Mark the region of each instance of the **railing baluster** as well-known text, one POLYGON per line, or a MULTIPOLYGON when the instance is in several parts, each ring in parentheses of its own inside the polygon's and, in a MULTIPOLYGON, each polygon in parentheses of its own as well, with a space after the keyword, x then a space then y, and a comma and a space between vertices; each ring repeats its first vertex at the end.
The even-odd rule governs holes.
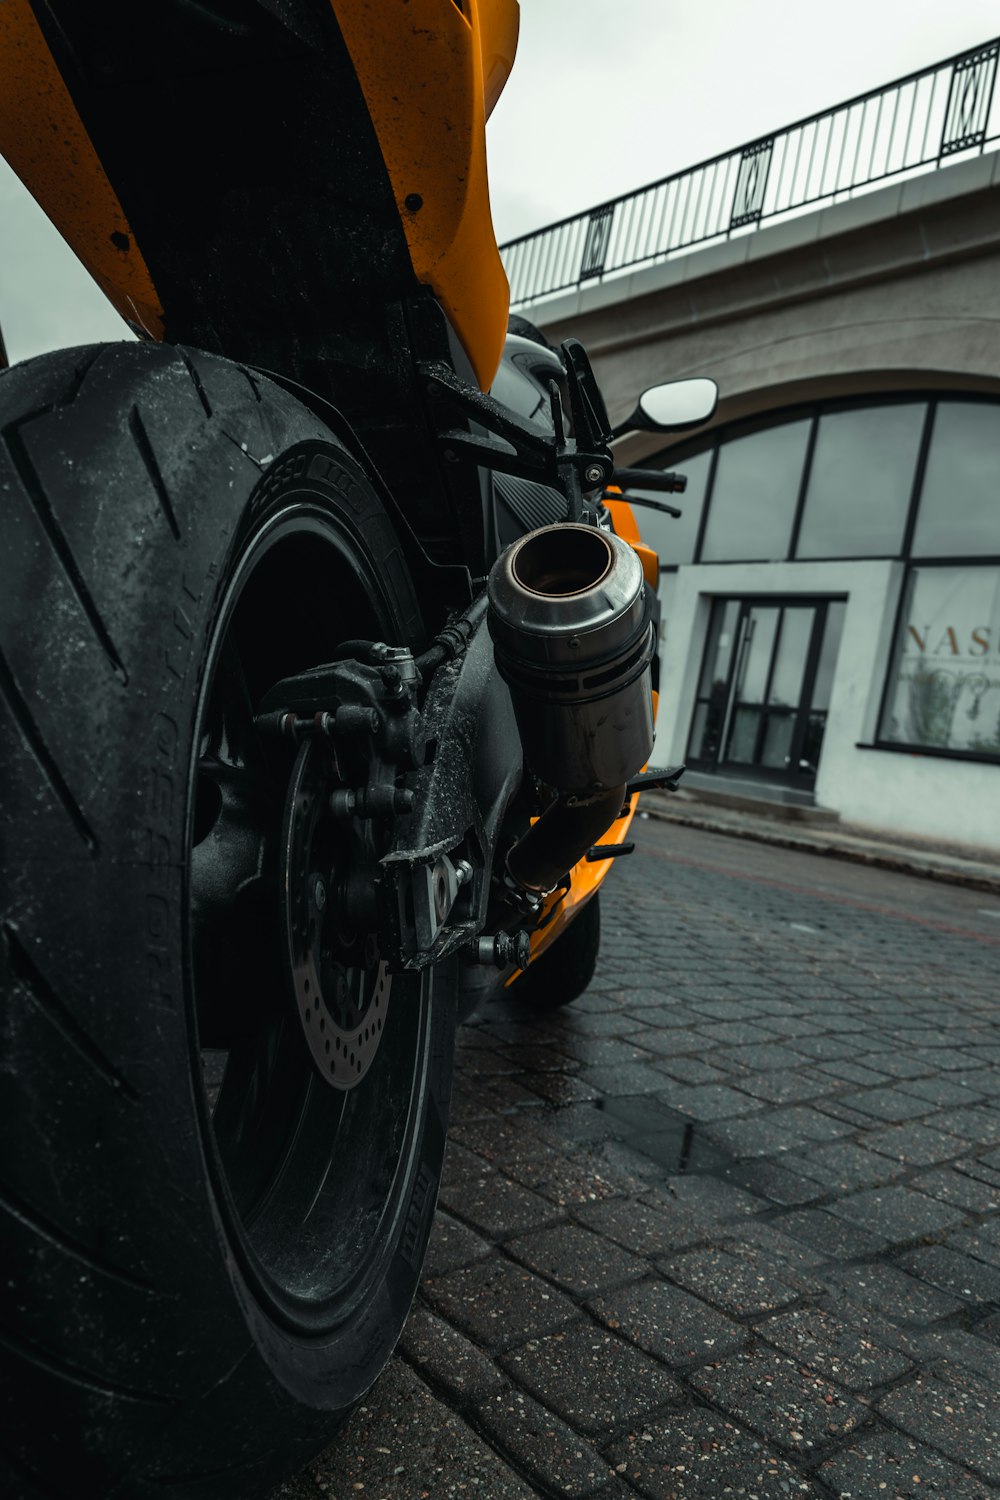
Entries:
POLYGON ((928 102, 924 122, 924 131, 921 146, 921 154, 919 159, 921 163, 929 159, 928 144, 928 139, 933 139, 933 133, 931 128, 938 97, 938 87, 940 80, 939 75, 934 75, 929 81, 928 102))
POLYGON ((710 188, 706 206, 706 237, 715 239, 720 231, 721 199, 721 188, 724 177, 721 163, 715 161, 710 168, 710 188))
POLYGON ((651 191, 642 195, 639 215, 634 237, 632 259, 634 263, 639 262, 644 258, 643 251, 648 230, 648 225, 651 214, 652 202, 655 195, 651 191))
POLYGON ((692 217, 692 239, 696 242, 701 238, 698 227, 699 215, 707 171, 707 169, 702 169, 698 174, 698 189, 692 217))
POLYGON ((683 179, 683 204, 678 231, 678 249, 686 244, 686 225, 691 193, 691 175, 689 174, 683 179))
POLYGON ((679 179, 671 183, 670 196, 670 209, 669 220, 661 243, 663 253, 668 255, 676 249, 678 239, 677 230, 677 218, 681 195, 681 183, 679 179))
POLYGON ((819 122, 813 122, 812 129, 812 142, 810 152, 809 161, 807 166, 805 184, 805 195, 808 200, 811 196, 811 187, 813 168, 815 160, 815 155, 819 137, 819 122))
POLYGON ((798 195, 796 190, 804 136, 804 131, 800 128, 797 132, 798 139, 796 149, 795 158, 795 162, 792 173, 792 199, 794 200, 798 195))
POLYGON ((734 199, 735 185, 733 178, 734 171, 738 174, 738 168, 739 156, 732 154, 726 159, 725 175, 722 192, 720 196, 720 232, 725 232, 728 238, 731 234, 732 226, 732 216, 731 212, 728 224, 725 224, 725 208, 727 203, 731 205, 734 199))
POLYGON ((668 206, 670 201, 672 183, 668 181, 664 186, 662 205, 654 243, 654 255, 665 253, 664 230, 668 206))
POLYGON ((820 176, 819 191, 819 196, 826 196, 827 192, 826 185, 826 175, 834 132, 834 125, 838 116, 835 112, 829 117, 827 139, 824 155, 823 165, 820 176))
POLYGON ((878 145, 884 98, 883 94, 879 99, 873 131, 871 149, 869 155, 868 171, 865 181, 873 181, 874 174, 873 170, 876 150, 878 145))
POLYGON ((895 92, 894 105, 886 153, 886 169, 888 173, 894 170, 891 165, 892 159, 892 152, 899 111, 900 100, 902 95, 902 88, 897 88, 895 92))
POLYGON ((868 102, 867 100, 862 104, 861 117, 859 122, 858 133, 855 147, 854 160, 852 166, 849 188, 857 184, 858 179, 857 172, 858 161, 867 117, 868 102))
POLYGON ((784 181, 784 177, 788 154, 788 139, 787 134, 783 134, 775 145, 780 146, 781 154, 780 168, 775 179, 774 200, 774 213, 782 212, 782 201, 781 194, 784 181))

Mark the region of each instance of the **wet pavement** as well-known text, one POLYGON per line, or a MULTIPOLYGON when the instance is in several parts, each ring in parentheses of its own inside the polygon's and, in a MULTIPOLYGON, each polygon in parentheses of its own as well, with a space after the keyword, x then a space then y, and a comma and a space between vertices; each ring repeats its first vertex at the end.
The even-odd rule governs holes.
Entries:
POLYGON ((372 1500, 670 1497, 986 1497, 1000 1492, 1000 899, 978 892, 650 820, 634 824, 638 851, 615 870, 602 895, 603 941, 598 971, 587 994, 565 1010, 539 1015, 505 1000, 462 1030, 449 1153, 422 1290, 391 1366, 328 1452, 274 1500, 360 1495, 372 1500))

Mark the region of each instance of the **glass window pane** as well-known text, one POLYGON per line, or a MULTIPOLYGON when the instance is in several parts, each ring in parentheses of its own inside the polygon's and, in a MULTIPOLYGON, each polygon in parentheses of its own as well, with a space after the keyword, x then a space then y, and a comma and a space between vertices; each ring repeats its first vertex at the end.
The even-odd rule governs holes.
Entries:
POLYGON ((689 755, 693 759, 699 759, 708 758, 711 753, 711 747, 705 745, 705 731, 709 708, 708 703, 701 703, 696 708, 692 726, 689 755))
POLYGON ((829 604, 817 668, 811 705, 811 709, 824 712, 829 709, 833 681, 846 609, 846 604, 840 600, 829 604))
POLYGON ((1000 553, 1000 404, 940 401, 936 413, 912 551, 914 556, 955 556, 1000 553))
POLYGON ((683 565, 692 562, 701 518, 712 449, 674 464, 668 457, 648 466, 676 470, 687 477, 687 487, 683 494, 672 495, 632 488, 627 489, 626 497, 643 496, 661 503, 668 503, 682 510, 681 518, 672 518, 650 509, 636 506, 635 513, 644 542, 656 551, 665 566, 683 565))
POLYGON ((808 434, 811 419, 802 419, 729 440, 721 445, 701 560, 705 561, 754 560, 784 560, 788 554, 791 528, 798 496, 808 434))
POLYGON ((699 687, 699 697, 707 697, 713 691, 713 684, 720 683, 724 686, 727 680, 735 637, 740 604, 738 600, 715 600, 713 607, 713 612, 701 681, 699 687))
POLYGON ((778 649, 776 655, 768 699, 769 705, 797 707, 801 696, 802 683, 815 617, 815 608, 786 608, 783 612, 778 649))
POLYGON ((1000 567, 948 567, 915 568, 909 576, 893 659, 880 736, 890 743, 944 748, 1000 755, 1000 567))
POLYGON ((725 720, 725 693, 721 691, 704 703, 700 704, 696 711, 692 733, 691 746, 691 755, 703 761, 716 761, 725 720))
POLYGON ((769 714, 767 722, 761 756, 761 764, 767 768, 781 770, 785 769, 789 763, 791 742, 796 718, 791 714, 769 714))
POLYGON ((764 701, 771 658, 780 612, 778 608, 752 607, 746 622, 737 675, 735 698, 739 702, 760 703, 764 701))
POLYGON ((753 762, 760 712, 758 708, 739 708, 735 712, 729 738, 728 759, 735 762, 748 764, 753 762))
POLYGON ((820 419, 796 554, 798 558, 894 555, 900 553, 927 404, 877 406, 859 410, 825 413, 820 419))

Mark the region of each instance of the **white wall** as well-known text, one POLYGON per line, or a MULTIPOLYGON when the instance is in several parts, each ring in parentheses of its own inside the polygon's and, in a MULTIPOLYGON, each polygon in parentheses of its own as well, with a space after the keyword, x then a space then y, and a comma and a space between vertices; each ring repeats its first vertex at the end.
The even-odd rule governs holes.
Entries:
POLYGON ((1000 850, 1000 767, 908 752, 857 748, 873 741, 892 644, 892 635, 903 577, 903 564, 892 561, 689 565, 665 577, 662 584, 664 639, 654 764, 680 764, 685 758, 713 597, 735 595, 841 595, 848 601, 815 791, 817 805, 837 811, 846 823, 1000 850))

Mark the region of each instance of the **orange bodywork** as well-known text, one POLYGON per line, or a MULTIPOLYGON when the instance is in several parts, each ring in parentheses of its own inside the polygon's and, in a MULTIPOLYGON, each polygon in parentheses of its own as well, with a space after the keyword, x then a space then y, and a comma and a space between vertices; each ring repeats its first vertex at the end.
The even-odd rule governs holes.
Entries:
POLYGON ((365 97, 399 210, 415 275, 435 291, 466 352, 481 388, 488 389, 499 365, 507 326, 509 290, 492 227, 486 163, 485 122, 513 65, 520 14, 515 0, 417 0, 331 0, 365 97))
POLYGON ((644 544, 631 507, 623 497, 619 486, 611 486, 605 491, 604 502, 610 514, 615 533, 633 547, 640 559, 646 583, 655 591, 659 585, 659 559, 655 550, 644 544))
POLYGON ((4 60, 3 88, 0 92, 0 143, 5 158, 123 318, 137 330, 157 339, 163 336, 162 306, 120 203, 89 138, 34 15, 29 0, 2 0, 0 7, 0 55, 4 60))
MULTIPOLYGON (((531 960, 535 959, 552 944, 595 894, 612 867, 613 858, 590 863, 585 859, 578 862, 570 872, 570 889, 566 892, 559 890, 550 894, 543 903, 540 925, 531 935, 531 960), (558 913, 548 919, 555 908, 558 913)), ((630 544, 640 557, 646 580, 654 590, 658 586, 659 564, 656 552, 643 543, 631 507, 621 495, 621 491, 616 488, 603 500, 611 515, 615 533, 630 544)), ((606 829, 603 842, 624 843, 639 802, 639 793, 628 798, 625 812, 606 829)), ((517 969, 505 982, 506 986, 513 983, 523 971, 517 969)), ((652 692, 654 724, 658 706, 658 694, 652 692)))
MULTIPOLYGON (((512 68, 520 9, 514 0, 330 0, 363 91, 394 194, 415 276, 434 290, 466 352, 481 387, 488 389, 499 363, 507 324, 509 293, 492 226, 486 165, 485 122, 512 68)), ((119 312, 141 335, 164 337, 162 303, 121 204, 89 136, 35 16, 32 0, 0 0, 0 54, 4 59, 4 87, 0 94, 0 151, 119 312)))

